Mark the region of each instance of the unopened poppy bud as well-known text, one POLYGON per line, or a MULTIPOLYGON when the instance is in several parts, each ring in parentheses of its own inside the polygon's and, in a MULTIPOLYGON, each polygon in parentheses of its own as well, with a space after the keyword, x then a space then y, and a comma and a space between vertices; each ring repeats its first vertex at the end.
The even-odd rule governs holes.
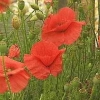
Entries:
POLYGON ((23 10, 20 11, 23 13, 24 16, 29 10, 29 7, 26 3, 23 9, 23 10))
POLYGON ((32 40, 34 38, 34 34, 30 33, 29 35, 29 39, 32 40))
POLYGON ((12 19, 12 24, 15 29, 18 30, 20 26, 21 21, 20 20, 18 16, 16 15, 14 15, 12 19))
POLYGON ((33 9, 35 10, 39 10, 39 8, 37 4, 30 4, 33 9))
POLYGON ((70 85, 69 83, 68 83, 64 85, 64 89, 66 92, 69 91, 70 85))
POLYGON ((6 53, 7 51, 7 46, 6 42, 2 41, 0 43, 0 53, 6 53))
POLYGON ((93 83, 95 84, 99 84, 100 82, 100 74, 96 73, 95 77, 93 79, 93 83))
POLYGON ((35 15, 31 17, 30 21, 37 21, 38 19, 36 15, 35 15))
POLYGON ((21 10, 23 10, 25 5, 25 2, 22 0, 23 1, 19 1, 18 4, 18 8, 21 10))
POLYGON ((36 12, 36 15, 38 19, 43 20, 44 18, 44 16, 42 12, 36 12))
POLYGON ((86 100, 86 99, 88 95, 87 90, 84 88, 83 88, 79 90, 80 96, 80 98, 85 98, 82 100, 86 100))
POLYGON ((80 79, 77 77, 75 77, 71 82, 71 86, 77 88, 80 86, 80 79))

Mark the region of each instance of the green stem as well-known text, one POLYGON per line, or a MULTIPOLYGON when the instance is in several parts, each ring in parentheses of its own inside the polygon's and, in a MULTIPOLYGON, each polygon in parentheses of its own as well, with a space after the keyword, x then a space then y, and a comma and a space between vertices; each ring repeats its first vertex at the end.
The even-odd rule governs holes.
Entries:
POLYGON ((4 27, 6 38, 6 42, 8 47, 8 42, 7 33, 5 20, 4 15, 2 12, 2 16, 4 27))
POLYGON ((66 97, 67 99, 66 94, 66 92, 64 92, 64 96, 63 94, 62 100, 66 99, 64 98, 66 97))
POLYGON ((10 84, 8 76, 6 71, 7 71, 5 64, 4 57, 3 55, 2 58, 2 62, 4 73, 6 81, 8 88, 9 91, 11 96, 11 100, 13 100, 12 95, 10 84))

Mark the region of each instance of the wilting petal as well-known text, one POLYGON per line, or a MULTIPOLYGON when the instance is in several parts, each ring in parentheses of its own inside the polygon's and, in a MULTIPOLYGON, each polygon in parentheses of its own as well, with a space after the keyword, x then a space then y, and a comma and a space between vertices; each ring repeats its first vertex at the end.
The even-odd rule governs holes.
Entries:
POLYGON ((69 45, 76 41, 80 36, 80 34, 82 30, 82 25, 86 24, 84 23, 86 22, 72 22, 64 33, 64 41, 65 39, 64 43, 68 45, 69 45))
POLYGON ((61 51, 57 57, 56 58, 52 65, 50 67, 50 72, 53 76, 57 76, 60 72, 61 74, 62 69, 62 65, 63 67, 62 62, 62 54, 63 54, 65 50, 61 50, 61 51))
POLYGON ((29 69, 33 76, 34 76, 39 79, 45 79, 49 76, 50 72, 43 64, 39 59, 35 58, 34 58, 30 55, 25 55, 24 57, 24 61, 27 68, 29 69))
POLYGON ((29 77, 27 73, 24 71, 24 70, 14 75, 9 76, 9 79, 11 87, 11 91, 14 93, 19 92, 24 89, 27 85, 30 78, 29 77))
POLYGON ((7 90, 7 85, 5 79, 5 78, 0 76, 0 93, 3 93, 7 91, 8 89, 7 90))

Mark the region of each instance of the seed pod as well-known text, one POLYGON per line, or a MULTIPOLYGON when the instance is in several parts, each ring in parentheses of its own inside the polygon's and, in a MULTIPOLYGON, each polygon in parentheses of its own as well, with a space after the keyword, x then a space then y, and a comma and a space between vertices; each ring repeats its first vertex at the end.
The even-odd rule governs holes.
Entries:
POLYGON ((93 79, 93 83, 96 84, 100 84, 100 74, 96 73, 95 77, 93 79))
POLYGON ((43 20, 44 18, 44 16, 42 12, 36 12, 36 15, 38 19, 43 20))
POLYGON ((23 10, 25 5, 25 2, 22 0, 23 1, 19 1, 18 4, 18 8, 21 10, 23 10))
POLYGON ((19 29, 21 21, 20 20, 18 16, 16 15, 14 15, 12 19, 12 25, 17 31, 19 29))
POLYGON ((35 10, 39 10, 39 8, 37 4, 30 4, 33 9, 35 10))
POLYGON ((30 21, 37 21, 38 19, 36 15, 35 15, 31 17, 30 21))

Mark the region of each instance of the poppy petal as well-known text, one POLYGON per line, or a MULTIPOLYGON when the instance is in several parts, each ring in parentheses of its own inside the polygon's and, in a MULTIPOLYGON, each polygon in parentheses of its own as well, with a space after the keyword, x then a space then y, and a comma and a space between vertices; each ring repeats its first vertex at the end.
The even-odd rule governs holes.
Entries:
MULTIPOLYGON (((10 57, 4 56, 4 61, 6 68, 8 68, 15 69, 24 67, 24 64, 22 63, 9 58, 10 57)), ((0 58, 0 66, 2 66, 3 57, 1 55, 0 58)))
POLYGON ((67 20, 75 20, 75 16, 76 16, 74 11, 70 8, 66 7, 64 7, 60 9, 58 13, 59 18, 62 20, 66 19, 67 20))
POLYGON ((7 8, 10 3, 10 0, 0 0, 0 12, 2 12, 7 8))
POLYGON ((42 57, 45 56, 50 56, 55 55, 55 56, 59 54, 59 51, 57 46, 51 42, 43 41, 39 41, 41 42, 38 42, 32 46, 31 53, 33 55, 42 57))
POLYGON ((0 93, 3 93, 7 91, 7 85, 4 77, 0 77, 0 93))
POLYGON ((57 76, 62 70, 62 55, 65 51, 66 50, 61 50, 59 55, 58 55, 53 63, 50 67, 50 71, 53 76, 57 76))
POLYGON ((50 15, 46 18, 43 26, 42 31, 46 33, 51 30, 55 28, 57 25, 58 27, 58 22, 59 22, 57 14, 54 15, 52 14, 50 15))
POLYGON ((11 91, 14 93, 19 92, 24 89, 27 85, 29 80, 30 79, 28 75, 25 71, 22 71, 14 75, 9 76, 9 79, 11 87, 11 91))
POLYGON ((68 45, 69 45, 76 41, 79 37, 82 30, 82 25, 86 24, 84 23, 86 22, 72 22, 64 33, 64 41, 65 39, 64 43, 68 45))
POLYGON ((42 80, 47 78, 49 76, 50 72, 43 64, 39 59, 35 58, 34 58, 30 55, 26 54, 24 57, 24 61, 27 68, 30 70, 31 74, 37 78, 42 80))
POLYGON ((47 42, 52 42, 56 45, 59 46, 64 43, 64 34, 61 32, 51 32, 49 33, 42 33, 42 40, 49 41, 47 42))

